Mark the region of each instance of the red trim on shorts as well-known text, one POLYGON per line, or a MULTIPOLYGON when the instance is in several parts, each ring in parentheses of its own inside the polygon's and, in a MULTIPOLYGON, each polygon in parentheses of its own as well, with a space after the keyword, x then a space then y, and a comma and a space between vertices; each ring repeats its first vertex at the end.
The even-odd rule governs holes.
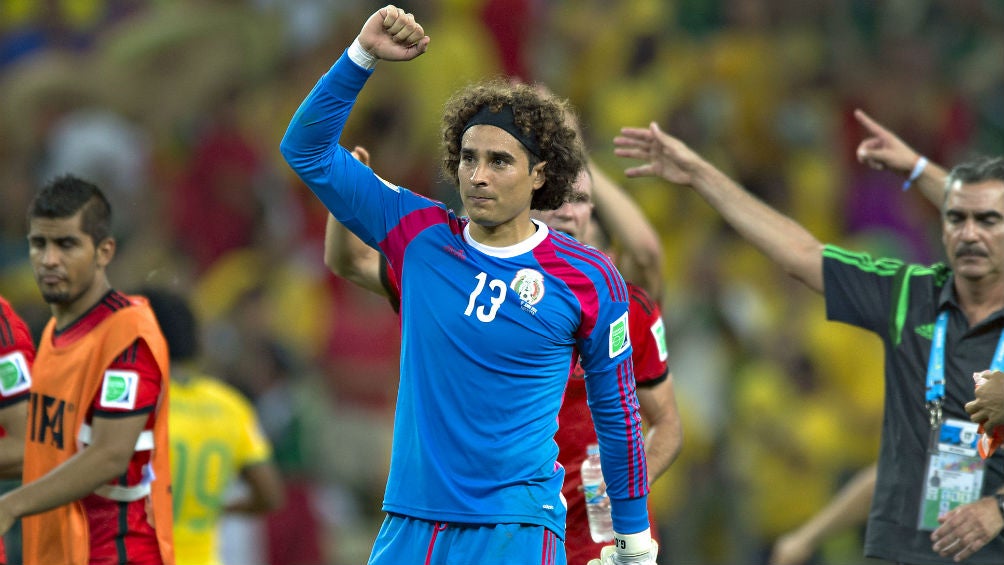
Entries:
POLYGON ((436 522, 433 529, 433 533, 431 537, 429 545, 425 562, 425 565, 430 565, 434 548, 439 532, 447 530, 448 524, 443 522, 436 522))
POLYGON ((541 560, 542 565, 555 565, 556 548, 557 539, 555 533, 544 527, 544 535, 543 552, 541 560))

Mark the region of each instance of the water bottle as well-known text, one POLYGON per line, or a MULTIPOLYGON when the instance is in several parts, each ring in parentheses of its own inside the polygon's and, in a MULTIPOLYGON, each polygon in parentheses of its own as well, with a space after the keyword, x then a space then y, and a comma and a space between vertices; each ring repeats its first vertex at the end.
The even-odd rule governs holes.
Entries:
POLYGON ((587 445, 586 456, 582 463, 580 470, 590 532, 593 541, 599 543, 613 541, 613 533, 610 504, 602 474, 599 451, 599 446, 595 444, 587 445))

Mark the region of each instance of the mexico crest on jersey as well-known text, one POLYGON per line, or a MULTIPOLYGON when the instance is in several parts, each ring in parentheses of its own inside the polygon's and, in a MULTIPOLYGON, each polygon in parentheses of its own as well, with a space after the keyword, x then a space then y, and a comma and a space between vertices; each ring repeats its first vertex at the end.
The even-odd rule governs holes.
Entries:
POLYGON ((533 269, 522 269, 517 272, 515 277, 510 284, 510 288, 515 291, 522 302, 526 305, 532 306, 540 302, 545 292, 543 275, 539 272, 533 269))

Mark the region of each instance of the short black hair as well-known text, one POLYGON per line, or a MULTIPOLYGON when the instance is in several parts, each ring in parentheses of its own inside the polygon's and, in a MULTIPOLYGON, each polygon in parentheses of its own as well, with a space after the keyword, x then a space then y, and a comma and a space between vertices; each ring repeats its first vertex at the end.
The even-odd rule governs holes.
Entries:
POLYGON ((168 346, 171 361, 188 361, 195 358, 199 353, 198 327, 195 317, 186 300, 178 294, 158 288, 144 288, 137 293, 146 298, 157 319, 168 346))
POLYGON ((34 218, 60 219, 69 218, 82 211, 81 222, 81 230, 90 236, 95 246, 111 236, 111 207, 103 192, 94 184, 73 175, 68 174, 54 179, 40 189, 33 199, 28 210, 28 221, 34 218))

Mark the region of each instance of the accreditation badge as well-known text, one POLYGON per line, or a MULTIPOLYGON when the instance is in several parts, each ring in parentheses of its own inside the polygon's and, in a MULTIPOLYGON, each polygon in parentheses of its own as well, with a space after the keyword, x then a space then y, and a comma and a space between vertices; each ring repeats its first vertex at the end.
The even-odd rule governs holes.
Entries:
POLYGON ((981 496, 984 474, 984 461, 977 452, 978 424, 968 421, 949 418, 941 423, 932 437, 928 455, 924 486, 922 492, 918 524, 920 530, 932 531, 939 527, 938 518, 956 507, 976 501, 981 496))

